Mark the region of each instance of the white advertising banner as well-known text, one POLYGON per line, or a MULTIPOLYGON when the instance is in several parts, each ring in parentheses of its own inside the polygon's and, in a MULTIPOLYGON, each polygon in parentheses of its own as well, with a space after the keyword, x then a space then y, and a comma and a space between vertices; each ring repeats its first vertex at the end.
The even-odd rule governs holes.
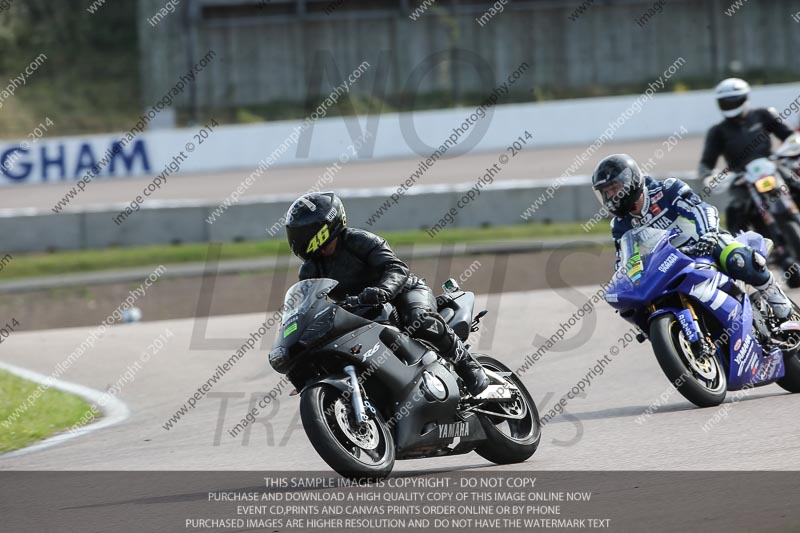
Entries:
MULTIPOLYGON (((0 142, 0 186, 79 181, 89 175, 89 180, 155 175, 171 167, 171 172, 194 173, 246 169, 251 170, 261 164, 272 166, 327 164, 340 159, 354 142, 360 138, 358 154, 347 154, 349 160, 427 157, 449 139, 458 145, 446 153, 449 158, 471 151, 503 150, 525 129, 533 134, 532 147, 588 145, 605 135, 604 141, 626 141, 670 136, 677 128, 685 128, 690 135, 700 135, 721 119, 711 91, 659 94, 656 87, 650 94, 519 104, 459 108, 411 113, 375 115, 367 117, 331 117, 305 122, 301 120, 224 126, 212 123, 190 128, 55 138, 44 137, 13 142, 0 142)), ((800 83, 755 87, 751 99, 752 106, 774 106, 791 127, 797 128, 797 113, 800 102, 800 83)))

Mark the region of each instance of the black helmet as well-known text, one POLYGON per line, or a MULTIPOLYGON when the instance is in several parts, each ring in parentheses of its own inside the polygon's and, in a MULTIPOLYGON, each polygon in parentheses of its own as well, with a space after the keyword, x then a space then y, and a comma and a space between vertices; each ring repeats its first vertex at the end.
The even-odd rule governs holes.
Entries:
POLYGON ((609 212, 618 217, 622 217, 628 215, 644 190, 645 182, 644 177, 637 163, 629 156, 625 154, 615 154, 605 158, 599 163, 592 176, 592 186, 601 204, 607 208, 609 212))
POLYGON ((286 223, 287 240, 293 253, 302 259, 306 260, 317 254, 320 250, 340 233, 346 225, 346 216, 342 201, 332 192, 305 194, 292 203, 287 214, 286 223))

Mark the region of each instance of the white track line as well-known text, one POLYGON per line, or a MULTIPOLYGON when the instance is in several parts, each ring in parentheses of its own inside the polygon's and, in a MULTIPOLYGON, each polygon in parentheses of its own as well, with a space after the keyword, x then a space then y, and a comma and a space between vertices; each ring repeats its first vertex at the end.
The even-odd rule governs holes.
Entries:
POLYGON ((43 449, 63 442, 72 438, 84 435, 90 432, 114 425, 128 418, 130 412, 126 404, 114 396, 85 386, 60 380, 0 361, 0 368, 27 380, 41 384, 45 384, 62 391, 80 396, 92 404, 98 404, 103 397, 107 395, 107 400, 102 409, 104 416, 98 421, 71 431, 60 433, 24 448, 0 455, 0 459, 22 455, 43 449))

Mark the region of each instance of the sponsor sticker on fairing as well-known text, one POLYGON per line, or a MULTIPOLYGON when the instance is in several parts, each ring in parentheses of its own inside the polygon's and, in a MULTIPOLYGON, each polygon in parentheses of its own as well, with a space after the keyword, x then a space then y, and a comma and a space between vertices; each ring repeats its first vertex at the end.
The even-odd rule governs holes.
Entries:
POLYGON ((678 258, 677 254, 671 253, 662 263, 658 268, 659 272, 665 273, 674 265, 678 258))
POLYGON ((753 338, 748 334, 743 345, 736 355, 734 361, 739 366, 739 370, 737 375, 741 375, 745 367, 744 363, 748 355, 750 355, 753 347, 753 338))
POLYGON ((684 335, 690 342, 694 342, 698 340, 699 336, 694 325, 694 320, 689 310, 682 310, 677 313, 677 317, 683 331, 684 335))

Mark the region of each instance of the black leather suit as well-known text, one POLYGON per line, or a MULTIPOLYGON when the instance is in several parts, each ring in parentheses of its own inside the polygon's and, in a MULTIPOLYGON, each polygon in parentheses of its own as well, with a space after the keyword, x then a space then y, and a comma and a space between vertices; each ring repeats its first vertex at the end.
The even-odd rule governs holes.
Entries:
POLYGON ((346 228, 339 234, 335 252, 329 256, 319 256, 304 262, 300 268, 299 275, 300 280, 323 277, 336 280, 339 284, 329 293, 333 299, 342 300, 348 296, 356 296, 366 287, 375 287, 383 289, 388 293, 390 302, 396 307, 403 326, 412 336, 429 342, 445 357, 456 359, 459 354, 455 353, 461 342, 437 311, 436 300, 431 289, 420 279, 411 273, 407 265, 396 256, 383 238, 361 229, 346 228))
MULTIPOLYGON (((699 169, 699 176, 704 177, 710 174, 721 154, 731 172, 743 172, 747 164, 756 159, 770 156, 772 152, 772 143, 771 134, 783 141, 794 132, 781 120, 774 109, 756 108, 748 111, 744 116, 728 118, 712 127, 707 134, 699 169)), ((726 210, 727 226, 734 235, 741 230, 746 230, 749 222, 748 212, 751 200, 744 186, 731 186, 730 191, 733 197, 726 210)), ((793 196, 798 197, 793 179, 785 175, 789 184, 793 189, 793 196)))

